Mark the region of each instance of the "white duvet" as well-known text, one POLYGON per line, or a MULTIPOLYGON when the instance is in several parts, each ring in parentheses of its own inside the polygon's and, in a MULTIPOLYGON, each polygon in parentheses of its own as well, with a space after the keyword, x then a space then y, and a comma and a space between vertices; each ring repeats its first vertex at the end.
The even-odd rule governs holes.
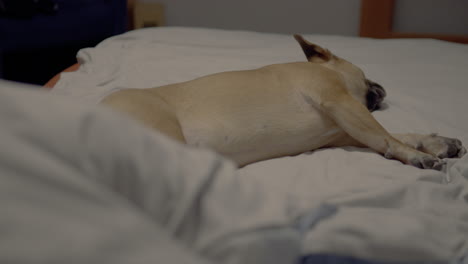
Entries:
MULTIPOLYGON (((458 261, 468 254, 468 155, 460 160, 449 160, 446 172, 419 169, 386 159, 370 150, 350 147, 318 150, 293 157, 287 157, 255 163, 236 171, 232 169, 208 171, 198 178, 180 176, 174 186, 192 186, 185 190, 181 187, 171 194, 184 197, 184 202, 176 203, 180 211, 177 217, 165 220, 160 224, 172 235, 201 255, 221 263, 286 263, 301 255, 325 253, 382 261, 458 261)), ((181 28, 157 28, 130 32, 104 41, 95 48, 81 50, 77 56, 82 65, 77 72, 63 74, 53 93, 80 102, 94 104, 107 94, 120 88, 145 88, 188 80, 204 75, 227 70, 249 69, 275 63, 305 60, 302 51, 291 36, 245 32, 181 28)), ((468 146, 468 117, 466 113, 468 62, 468 46, 433 40, 378 40, 348 37, 305 35, 307 39, 323 46, 361 67, 368 77, 387 88, 386 108, 373 114, 391 132, 437 133, 446 136, 459 138, 468 146)), ((161 186, 146 185, 132 191, 142 194, 146 212, 165 210, 166 206, 156 194, 145 196, 161 186)), ((168 165, 169 176, 179 169, 189 174, 193 168, 204 168, 211 163, 202 159, 168 165)), ((143 168, 154 166, 154 160, 146 157, 134 162, 143 168)), ((119 129, 115 129, 107 135, 113 138, 119 129)), ((108 156, 121 155, 109 150, 108 156)), ((135 148, 146 147, 138 144, 135 148)))

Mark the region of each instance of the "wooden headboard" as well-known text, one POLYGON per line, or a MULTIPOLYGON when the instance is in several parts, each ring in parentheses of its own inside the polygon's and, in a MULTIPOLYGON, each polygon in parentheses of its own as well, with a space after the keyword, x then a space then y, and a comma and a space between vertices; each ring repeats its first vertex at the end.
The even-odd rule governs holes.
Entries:
POLYGON ((455 35, 433 34, 407 33, 397 32, 393 31, 393 23, 395 0, 361 0, 360 37, 383 38, 431 38, 454 42, 463 43, 468 44, 468 35, 455 35))

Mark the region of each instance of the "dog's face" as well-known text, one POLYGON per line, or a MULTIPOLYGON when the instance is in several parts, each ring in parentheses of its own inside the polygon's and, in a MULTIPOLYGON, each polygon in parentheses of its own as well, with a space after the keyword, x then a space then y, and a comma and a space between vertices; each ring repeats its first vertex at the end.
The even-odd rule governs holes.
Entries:
POLYGON ((322 64, 324 66, 340 73, 346 83, 346 86, 350 94, 367 107, 371 111, 379 109, 383 100, 386 95, 384 88, 380 85, 366 78, 363 72, 360 68, 349 62, 333 54, 328 50, 309 42, 299 35, 294 35, 295 39, 299 42, 309 62, 322 64))

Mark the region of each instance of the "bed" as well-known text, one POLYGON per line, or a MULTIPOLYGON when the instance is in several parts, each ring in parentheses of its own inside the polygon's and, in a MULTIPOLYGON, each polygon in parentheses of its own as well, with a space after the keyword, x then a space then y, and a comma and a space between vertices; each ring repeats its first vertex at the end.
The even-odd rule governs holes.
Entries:
MULTIPOLYGON (((319 150, 301 154, 258 162, 239 169, 228 165, 192 180, 181 178, 179 183, 190 182, 191 193, 204 192, 202 201, 198 196, 188 197, 177 227, 170 221, 162 224, 171 236, 197 254, 216 263, 285 263, 298 261, 302 263, 468 263, 468 154, 460 159, 449 159, 445 171, 422 170, 386 159, 374 152, 363 148, 345 147, 319 150)), ((83 49, 77 54, 79 64, 49 82, 50 94, 87 106, 97 105, 104 96, 123 88, 146 88, 184 81, 216 72, 255 68, 269 64, 305 60, 302 51, 291 36, 253 32, 175 27, 163 27, 132 31, 107 39, 94 48, 83 49)), ((372 21, 373 29, 366 28, 367 22, 361 26, 361 37, 305 35, 307 39, 328 48, 333 52, 361 67, 368 77, 376 81, 386 88, 388 95, 383 110, 374 112, 375 117, 388 131, 406 133, 434 133, 457 138, 468 146, 468 125, 466 112, 468 60, 468 45, 421 37, 431 37, 462 42, 467 41, 465 37, 400 34, 394 33, 389 26, 388 20, 372 21), (376 23, 384 24, 385 31, 375 29, 376 23)), ((210 158, 189 158, 186 164, 176 163, 187 171, 190 167, 219 166, 212 165, 214 157, 210 158)), ((363 1, 363 22, 367 13, 378 8, 382 13, 392 9, 393 1, 381 1, 387 4, 372 7, 372 1, 363 1)), ((137 163, 144 168, 154 166, 154 161, 146 157, 137 163)), ((167 139, 157 137, 168 149, 172 146, 167 139)), ((116 124, 113 131, 127 131, 116 124)), ((183 147, 174 145, 178 152, 183 147)))

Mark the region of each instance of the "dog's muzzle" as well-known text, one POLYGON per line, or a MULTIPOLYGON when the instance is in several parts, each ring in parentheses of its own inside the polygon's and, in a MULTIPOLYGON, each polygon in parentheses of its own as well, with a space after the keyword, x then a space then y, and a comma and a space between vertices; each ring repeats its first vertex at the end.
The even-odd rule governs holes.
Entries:
POLYGON ((374 82, 367 79, 366 80, 366 84, 368 88, 367 94, 366 97, 366 105, 369 111, 374 111, 380 109, 381 105, 381 103, 384 99, 386 95, 386 92, 382 86, 374 82))

